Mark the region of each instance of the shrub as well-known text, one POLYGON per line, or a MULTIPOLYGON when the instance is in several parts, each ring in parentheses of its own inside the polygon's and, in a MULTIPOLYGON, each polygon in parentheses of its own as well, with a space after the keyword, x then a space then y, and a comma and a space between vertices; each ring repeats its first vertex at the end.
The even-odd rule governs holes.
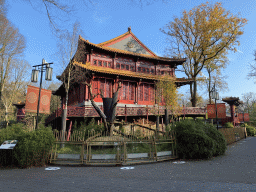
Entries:
POLYGON ((220 155, 225 153, 226 147, 226 142, 224 137, 221 133, 216 130, 216 128, 207 123, 207 124, 199 120, 194 121, 192 120, 186 120, 177 123, 171 128, 176 131, 177 146, 176 144, 177 153, 179 158, 188 158, 192 159, 203 158, 209 158, 216 155, 220 155))
POLYGON ((224 124, 224 127, 227 128, 234 128, 234 126, 232 122, 228 122, 224 124))
POLYGON ((215 149, 213 154, 214 156, 223 155, 225 152, 227 148, 226 140, 223 134, 216 129, 212 124, 206 124, 204 128, 205 132, 210 138, 214 140, 215 145, 215 149))
POLYGON ((23 168, 33 166, 41 166, 45 164, 48 159, 48 155, 54 141, 55 140, 52 132, 51 128, 46 128, 40 124, 40 128, 34 131, 29 132, 25 131, 26 127, 22 124, 12 124, 14 125, 8 127, 0 132, 0 141, 2 140, 15 139, 19 141, 13 151, 14 160, 16 165, 23 168))
POLYGON ((87 139, 89 137, 88 132, 96 131, 95 132, 95 133, 99 132, 104 131, 104 127, 103 124, 99 124, 99 125, 96 123, 94 119, 92 119, 88 124, 87 119, 84 119, 86 120, 80 122, 80 126, 79 124, 78 126, 76 121, 74 125, 74 130, 77 131, 83 131, 85 135, 85 139, 87 139))
POLYGON ((246 127, 247 135, 250 136, 254 136, 256 133, 256 131, 254 127, 247 125, 246 127))

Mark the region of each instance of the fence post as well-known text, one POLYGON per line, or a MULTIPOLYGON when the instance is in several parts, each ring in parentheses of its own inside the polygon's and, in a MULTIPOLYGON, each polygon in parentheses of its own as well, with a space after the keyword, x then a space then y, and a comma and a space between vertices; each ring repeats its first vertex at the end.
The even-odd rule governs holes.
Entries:
POLYGON ((83 164, 84 156, 84 141, 82 141, 82 144, 81 155, 80 159, 81 158, 82 165, 83 164))

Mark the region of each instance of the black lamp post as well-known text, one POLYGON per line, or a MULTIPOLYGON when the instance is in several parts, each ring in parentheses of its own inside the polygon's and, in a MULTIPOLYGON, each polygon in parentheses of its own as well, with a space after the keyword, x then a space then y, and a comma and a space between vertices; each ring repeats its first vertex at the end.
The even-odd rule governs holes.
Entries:
POLYGON ((45 76, 45 80, 50 81, 52 80, 52 68, 49 66, 54 63, 46 63, 44 59, 42 60, 42 64, 33 66, 35 68, 32 71, 31 82, 37 82, 38 80, 38 76, 39 72, 41 72, 40 85, 38 98, 37 113, 36 124, 35 129, 39 128, 38 127, 38 120, 40 104, 41 91, 42 83, 43 74, 44 70, 46 72, 45 76))
POLYGON ((215 99, 216 113, 216 117, 217 129, 218 131, 218 121, 217 110, 217 106, 216 101, 219 100, 219 93, 216 91, 215 82, 214 85, 210 93, 211 93, 211 98, 215 99))

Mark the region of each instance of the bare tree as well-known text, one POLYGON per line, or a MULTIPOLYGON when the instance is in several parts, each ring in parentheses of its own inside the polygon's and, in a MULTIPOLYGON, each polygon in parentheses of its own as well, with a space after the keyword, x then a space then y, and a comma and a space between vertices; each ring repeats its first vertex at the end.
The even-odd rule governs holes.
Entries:
MULTIPOLYGON (((99 115, 103 120, 104 125, 106 133, 110 135, 111 136, 113 136, 113 131, 115 130, 114 125, 116 107, 118 102, 117 97, 118 99, 118 93, 121 87, 121 82, 118 83, 118 85, 117 90, 113 93, 112 98, 109 98, 108 97, 109 103, 111 99, 111 104, 109 105, 109 109, 104 109, 104 112, 102 112, 102 111, 98 105, 96 104, 94 100, 97 95, 94 95, 92 92, 91 84, 87 82, 82 82, 87 85, 89 89, 90 99, 92 105, 99 115)), ((105 106, 107 105, 104 105, 105 99, 103 95, 103 90, 100 90, 100 95, 103 100, 103 105, 105 106)))
POLYGON ((247 77, 248 75, 248 79, 253 78, 255 79, 256 77, 256 49, 254 52, 254 64, 250 64, 250 71, 252 72, 248 73, 247 77))
POLYGON ((7 83, 7 79, 12 75, 11 72, 11 66, 15 59, 17 59, 21 57, 24 51, 25 47, 25 38, 20 34, 18 29, 14 27, 10 21, 3 15, 0 15, 0 101, 2 97, 2 94, 5 88, 5 84, 7 83))
POLYGON ((252 92, 247 92, 249 93, 244 93, 242 97, 244 110, 245 111, 248 113, 251 113, 256 102, 256 94, 252 92))
POLYGON ((60 65, 64 71, 61 76, 57 76, 57 78, 63 82, 63 84, 65 91, 65 97, 63 103, 64 103, 64 107, 62 117, 62 131, 65 132, 66 130, 67 107, 68 103, 68 95, 70 87, 75 80, 76 77, 75 72, 76 74, 76 69, 74 65, 73 64, 73 57, 76 51, 78 44, 79 33, 81 33, 80 26, 81 25, 77 22, 75 23, 74 23, 72 32, 66 31, 62 33, 59 37, 58 42, 58 47, 59 51, 57 54, 59 57, 60 65))
POLYGON ((221 59, 216 59, 211 61, 207 64, 206 64, 204 68, 207 73, 208 76, 207 77, 202 73, 200 74, 204 76, 204 78, 200 78, 200 81, 198 81, 198 85, 204 89, 205 89, 206 86, 208 96, 208 100, 211 105, 212 100, 211 95, 210 93, 213 85, 214 83, 218 91, 219 92, 223 92, 228 90, 228 85, 226 81, 224 80, 228 77, 226 76, 222 76, 222 69, 225 69, 228 63, 228 61, 225 56, 221 59))
POLYGON ((25 94, 26 86, 28 83, 27 78, 29 75, 27 70, 31 67, 30 66, 27 61, 23 60, 13 60, 11 64, 10 70, 12 75, 8 77, 7 81, 6 82, 6 86, 2 93, 2 104, 4 105, 5 111, 5 121, 8 122, 8 113, 12 107, 13 102, 20 102, 25 100, 25 94))

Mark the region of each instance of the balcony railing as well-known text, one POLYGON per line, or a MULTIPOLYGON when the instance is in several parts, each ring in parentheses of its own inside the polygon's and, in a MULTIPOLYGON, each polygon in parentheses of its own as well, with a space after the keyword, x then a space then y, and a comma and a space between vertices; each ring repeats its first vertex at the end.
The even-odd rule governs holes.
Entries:
MULTIPOLYGON (((117 106, 116 112, 116 116, 141 116, 154 115, 158 114, 158 108, 150 107, 121 107, 117 106)), ((82 107, 68 106, 67 115, 67 117, 99 117, 99 116, 95 109, 91 106, 82 107)), ((206 113, 206 108, 192 107, 186 107, 182 109, 177 113, 181 116, 185 115, 205 115, 206 113)), ((54 119, 62 116, 62 110, 63 109, 59 108, 47 118, 46 122, 48 123, 52 121, 54 119)), ((165 114, 165 110, 164 106, 159 108, 159 112, 160 116, 165 114)), ((102 105, 100 109, 103 109, 102 105)), ((168 113, 171 114, 171 112, 168 113)))

